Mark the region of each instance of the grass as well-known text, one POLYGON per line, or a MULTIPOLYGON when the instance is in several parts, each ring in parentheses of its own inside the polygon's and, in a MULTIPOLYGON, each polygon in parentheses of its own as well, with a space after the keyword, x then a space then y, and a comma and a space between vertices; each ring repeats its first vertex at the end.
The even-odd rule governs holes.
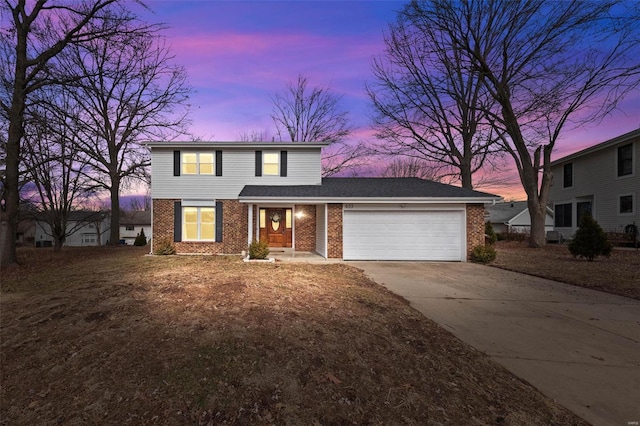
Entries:
POLYGON ((526 242, 500 242, 495 246, 498 253, 497 258, 492 264, 494 266, 596 290, 633 298, 640 299, 640 250, 630 249, 614 249, 612 255, 608 258, 599 257, 591 262, 584 259, 575 258, 570 254, 566 245, 549 244, 540 249, 533 249, 528 247, 526 242))
POLYGON ((582 421, 409 307, 405 301, 372 282, 358 270, 345 265, 245 264, 235 257, 207 256, 144 257, 145 248, 122 247, 114 248, 66 249, 57 254, 45 249, 21 251, 22 266, 2 270, 0 325, 0 425, 42 424, 310 424, 583 424, 582 421))

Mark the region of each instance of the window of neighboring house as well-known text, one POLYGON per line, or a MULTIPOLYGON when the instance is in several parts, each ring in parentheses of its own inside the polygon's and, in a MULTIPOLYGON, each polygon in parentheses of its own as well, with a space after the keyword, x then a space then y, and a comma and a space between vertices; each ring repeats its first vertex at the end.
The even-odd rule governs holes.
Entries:
POLYGON ((183 240, 202 241, 215 241, 215 207, 183 207, 183 229, 182 236, 183 240))
POLYGON ((633 174, 633 144, 628 144, 623 146, 618 147, 617 156, 617 177, 625 176, 633 174))
POLYGON ((197 174, 204 175, 214 175, 214 163, 215 159, 214 153, 182 153, 182 174, 189 175, 193 175, 197 174))
POLYGON ((280 153, 270 153, 268 152, 263 154, 263 164, 262 175, 279 175, 280 173, 279 165, 280 159, 280 153))
POLYGON ((572 203, 567 204, 559 204, 555 205, 555 227, 572 227, 572 203))
POLYGON ((633 195, 625 195, 619 197, 619 213, 621 214, 632 213, 634 212, 633 205, 633 195))
POLYGON ((126 231, 134 231, 134 226, 132 225, 126 225, 125 227, 126 231))
POLYGON ((568 188, 573 187, 573 165, 572 163, 568 163, 563 166, 563 186, 564 188, 568 188))
POLYGON ((577 224, 579 225, 582 219, 586 214, 591 215, 592 215, 592 202, 590 201, 586 201, 582 202, 578 202, 576 205, 577 219, 577 224))

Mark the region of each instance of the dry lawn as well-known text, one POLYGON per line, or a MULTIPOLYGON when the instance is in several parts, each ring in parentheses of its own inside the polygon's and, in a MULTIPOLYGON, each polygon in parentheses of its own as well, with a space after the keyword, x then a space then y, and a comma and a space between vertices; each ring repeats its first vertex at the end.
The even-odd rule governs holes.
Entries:
POLYGON ((533 249, 528 247, 526 242, 499 242, 496 246, 498 254, 496 261, 491 264, 498 267, 588 288, 628 297, 640 299, 640 250, 630 249, 614 249, 612 255, 608 258, 599 257, 592 261, 572 257, 566 245, 549 244, 541 249, 533 249))
POLYGON ((59 255, 45 249, 22 251, 24 266, 2 270, 1 328, 0 425, 159 424, 292 424, 296 425, 343 424, 503 424, 518 425, 583 424, 582 421, 409 307, 407 303, 366 278, 360 271, 345 265, 245 264, 235 257, 144 256, 145 248, 66 249, 59 255))

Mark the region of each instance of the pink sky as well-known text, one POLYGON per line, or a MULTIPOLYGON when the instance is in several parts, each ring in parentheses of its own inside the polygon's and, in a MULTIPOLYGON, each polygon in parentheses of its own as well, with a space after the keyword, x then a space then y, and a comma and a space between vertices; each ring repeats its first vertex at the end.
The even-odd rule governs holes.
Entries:
MULTIPOLYGON (((142 15, 151 22, 166 22, 170 27, 165 33, 175 55, 175 62, 185 67, 195 92, 191 99, 192 133, 206 140, 237 140, 242 133, 262 132, 270 136, 275 135, 274 126, 269 114, 272 110, 270 96, 280 91, 300 73, 308 77, 311 85, 329 85, 334 93, 343 96, 342 105, 350 114, 352 122, 358 129, 353 138, 359 140, 373 140, 369 125, 370 105, 364 89, 365 83, 372 79, 370 64, 373 57, 383 52, 383 32, 405 2, 391 1, 155 1, 148 2, 151 9, 142 15)), ((566 131, 553 156, 558 158, 640 127, 640 93, 635 93, 604 121, 590 126, 566 131)), ((506 186, 476 188, 511 199, 524 199, 524 194, 509 162, 506 169, 512 183, 506 186)))

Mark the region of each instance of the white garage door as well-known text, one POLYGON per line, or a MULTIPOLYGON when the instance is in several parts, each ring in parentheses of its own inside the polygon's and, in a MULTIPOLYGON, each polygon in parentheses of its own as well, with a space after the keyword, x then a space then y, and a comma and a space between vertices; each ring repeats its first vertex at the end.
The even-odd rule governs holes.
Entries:
POLYGON ((345 210, 343 218, 343 256, 345 260, 426 260, 459 261, 463 260, 464 246, 464 215, 462 211, 370 211, 345 210))

